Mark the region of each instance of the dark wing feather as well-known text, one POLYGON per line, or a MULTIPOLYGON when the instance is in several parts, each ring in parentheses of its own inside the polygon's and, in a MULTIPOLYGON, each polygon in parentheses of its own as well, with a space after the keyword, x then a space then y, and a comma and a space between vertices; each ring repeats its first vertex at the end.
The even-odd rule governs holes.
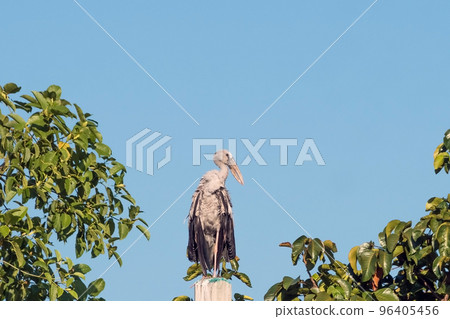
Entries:
POLYGON ((202 270, 203 274, 206 276, 208 270, 212 268, 207 257, 207 243, 204 236, 204 232, 201 223, 200 219, 198 216, 198 211, 203 193, 201 190, 197 190, 194 194, 189 215, 189 236, 188 245, 187 249, 188 259, 193 262, 200 263, 202 270))
POLYGON ((227 261, 234 259, 236 256, 236 252, 234 230, 234 225, 232 211, 232 206, 228 191, 222 187, 216 191, 216 195, 218 199, 219 204, 220 218, 220 227, 218 239, 218 249, 219 255, 216 263, 216 267, 218 270, 221 258, 222 257, 227 261))

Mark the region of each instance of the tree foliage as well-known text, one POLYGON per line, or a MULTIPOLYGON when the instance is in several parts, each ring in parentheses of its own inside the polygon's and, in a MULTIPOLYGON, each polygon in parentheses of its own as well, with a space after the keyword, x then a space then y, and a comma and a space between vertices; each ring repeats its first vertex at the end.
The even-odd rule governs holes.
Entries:
MULTIPOLYGON (((230 280, 234 277, 239 280, 247 286, 251 288, 252 287, 250 278, 245 273, 239 272, 239 258, 237 257, 234 259, 230 260, 231 269, 227 268, 227 264, 223 258, 222 261, 222 268, 220 274, 221 277, 230 280)), ((182 278, 186 281, 190 281, 202 275, 202 270, 200 264, 194 263, 187 269, 187 273, 185 277, 182 278)))
MULTIPOLYGON (((146 224, 138 215, 142 212, 124 186, 125 167, 111 156, 111 149, 104 143, 96 121, 91 118, 91 114, 84 113, 80 107, 61 98, 61 88, 53 85, 43 92, 32 91, 32 95, 22 95, 20 100, 13 100, 11 96, 21 90, 16 84, 9 83, 0 88, 0 283, 0 300, 96 300, 106 284, 101 277, 85 286, 85 275, 92 269, 86 264, 76 264, 68 257, 64 257, 54 247, 53 242, 74 243, 76 258, 88 253, 94 258, 106 253, 110 259, 114 256, 121 266, 122 261, 117 251, 117 241, 125 238, 136 222, 146 224)), ((150 235, 143 225, 136 225, 148 240, 150 235)))
MULTIPOLYGON (((337 250, 335 243, 328 240, 323 242, 319 238, 312 239, 302 235, 292 243, 286 242, 279 246, 291 248, 291 258, 293 265, 303 264, 309 277, 305 279, 286 276, 281 281, 273 285, 266 293, 264 299, 269 300, 373 300, 387 301, 432 300, 449 300, 450 292, 450 194, 444 198, 433 197, 428 200, 424 209, 429 213, 423 217, 414 226, 411 221, 391 220, 378 235, 379 245, 369 242, 353 247, 348 254, 348 263, 340 262, 333 257, 337 250)), ((449 172, 450 129, 445 134, 443 143, 439 145, 434 153, 434 170, 437 175, 444 167, 445 173, 449 172)))

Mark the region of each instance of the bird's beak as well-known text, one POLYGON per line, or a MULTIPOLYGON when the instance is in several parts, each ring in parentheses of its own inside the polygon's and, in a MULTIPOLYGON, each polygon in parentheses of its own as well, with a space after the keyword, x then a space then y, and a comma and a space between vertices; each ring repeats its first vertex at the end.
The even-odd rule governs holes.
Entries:
POLYGON ((230 167, 231 172, 235 178, 240 184, 244 185, 244 181, 241 173, 239 168, 234 160, 233 159, 229 165, 229 169, 230 167))

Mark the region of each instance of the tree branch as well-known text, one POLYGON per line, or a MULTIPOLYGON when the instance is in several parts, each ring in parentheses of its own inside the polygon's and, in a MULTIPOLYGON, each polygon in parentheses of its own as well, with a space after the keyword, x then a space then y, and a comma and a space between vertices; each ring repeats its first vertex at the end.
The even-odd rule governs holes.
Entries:
POLYGON ((430 289, 430 291, 436 299, 440 300, 443 298, 440 295, 435 292, 434 287, 431 286, 421 275, 416 273, 416 274, 418 278, 429 291, 430 289))
POLYGON ((0 262, 1 263, 2 263, 15 269, 22 272, 23 273, 30 276, 42 279, 47 279, 44 277, 42 277, 42 274, 38 276, 39 275, 35 275, 27 272, 7 262, 3 260, 1 261, 0 262))

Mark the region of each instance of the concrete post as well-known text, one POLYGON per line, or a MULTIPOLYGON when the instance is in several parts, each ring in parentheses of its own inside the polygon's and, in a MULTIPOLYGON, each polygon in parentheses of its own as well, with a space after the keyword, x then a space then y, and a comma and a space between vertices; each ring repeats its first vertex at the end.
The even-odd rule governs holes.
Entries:
POLYGON ((194 297, 195 301, 232 301, 232 289, 230 281, 226 279, 219 277, 215 278, 204 278, 196 282, 194 286, 195 288, 194 297))

